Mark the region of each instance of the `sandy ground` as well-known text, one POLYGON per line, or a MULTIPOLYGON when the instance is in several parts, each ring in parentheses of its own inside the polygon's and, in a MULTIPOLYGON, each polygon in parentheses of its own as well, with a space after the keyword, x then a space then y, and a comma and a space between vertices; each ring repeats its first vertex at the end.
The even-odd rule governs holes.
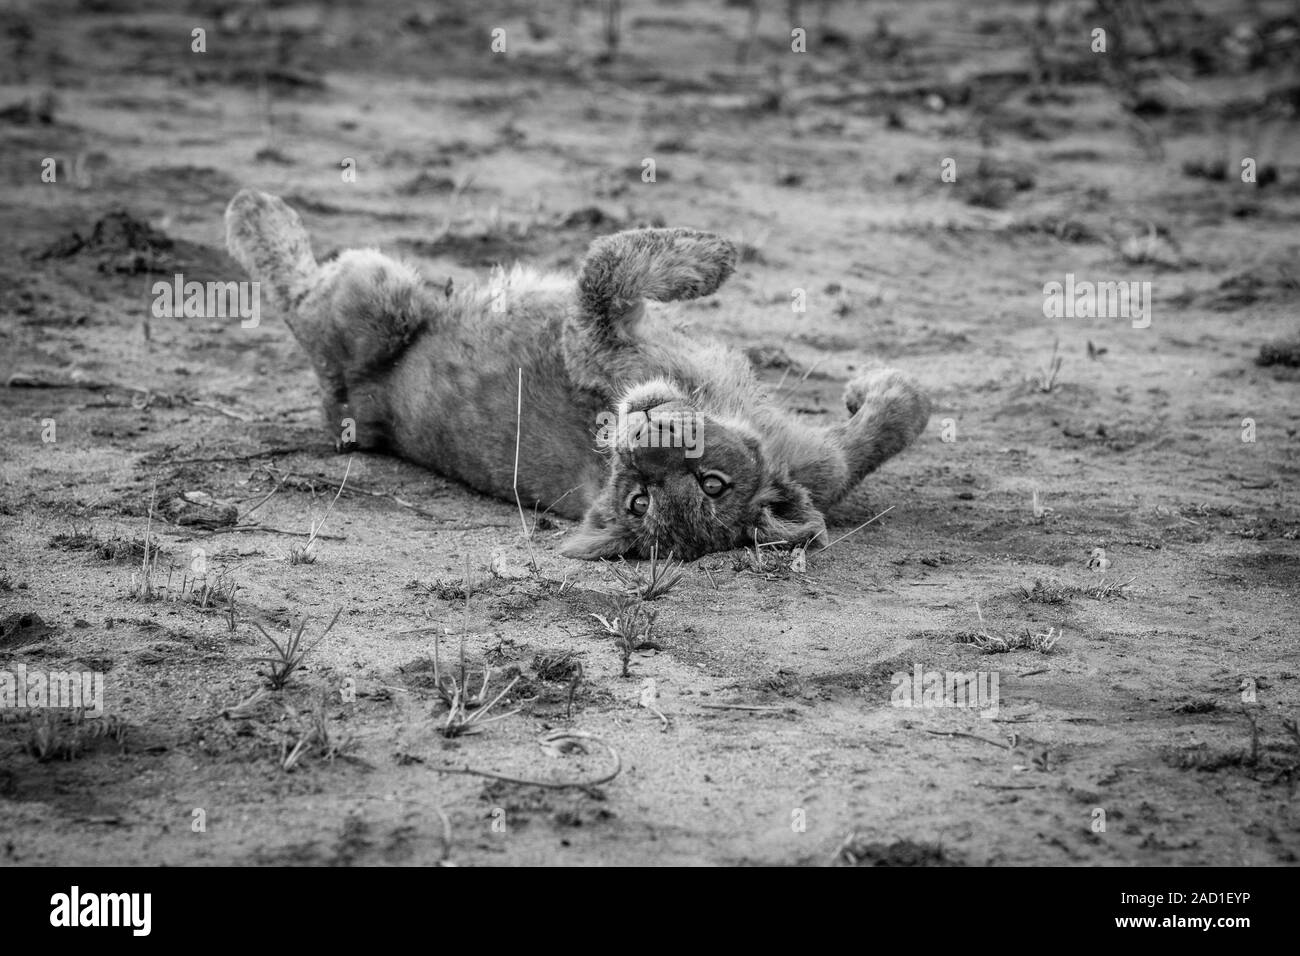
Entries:
POLYGON ((133 2, 52 0, 6 18, 0 43, 0 399, 0 671, 93 671, 104 675, 104 716, 0 709, 0 861, 10 864, 661 864, 1288 864, 1300 850, 1296 806, 1300 547, 1297 370, 1255 364, 1262 345, 1296 335, 1298 232, 1296 18, 1287 5, 1159 4, 1151 25, 1073 4, 1001 4, 805 4, 809 52, 792 54, 784 4, 765 3, 751 44, 747 9, 718 2, 626 2, 617 55, 607 56, 600 4, 452 3, 202 3, 190 14, 133 2), (318 423, 315 380, 282 321, 151 317, 154 281, 243 279, 223 250, 221 211, 241 185, 283 194, 301 211, 321 253, 369 243, 412 259, 432 280, 468 283, 502 260, 571 267, 594 236, 643 223, 694 225, 736 238, 745 260, 719 297, 680 308, 681 321, 746 349, 810 423, 840 415, 839 384, 867 362, 884 361, 918 376, 938 403, 929 431, 837 515, 837 536, 886 508, 885 516, 794 570, 776 555, 739 552, 699 560, 655 607, 654 648, 632 655, 629 678, 597 619, 620 584, 609 568, 559 557, 567 522, 538 522, 533 573, 515 509, 390 457, 358 456, 331 511, 345 467, 318 423), (1152 284, 1149 328, 1120 317, 1047 319, 1042 286, 1067 276, 1152 284), (432 670, 436 635, 453 670, 462 640, 474 691, 489 665, 491 696, 518 677, 480 733, 450 738, 432 670), (998 713, 891 705, 895 673, 996 673, 998 713), (304 616, 309 655, 284 689, 268 693, 264 655, 304 616), (450 767, 560 783, 608 777, 613 748, 621 772, 599 786, 546 788, 441 771, 450 767), (159 553, 152 600, 139 600, 145 537, 159 553), (309 564, 291 558, 328 511, 309 564), (1097 25, 1110 25, 1110 53, 1088 49, 1097 25), (1257 183, 1240 182, 1241 158, 1257 160, 1257 183), (187 579, 198 548, 207 575, 187 579))

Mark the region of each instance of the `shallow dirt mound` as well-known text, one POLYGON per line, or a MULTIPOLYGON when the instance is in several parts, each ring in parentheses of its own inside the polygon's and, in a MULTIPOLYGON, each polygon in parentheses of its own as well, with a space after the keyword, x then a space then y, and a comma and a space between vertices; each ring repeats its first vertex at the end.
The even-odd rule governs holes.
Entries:
POLYGON ((1293 368, 1300 368, 1300 335, 1290 340, 1281 340, 1262 345, 1256 363, 1262 366, 1278 365, 1293 368))
POLYGON ((95 222, 88 238, 75 231, 58 239, 39 254, 38 259, 65 259, 82 255, 93 255, 97 257, 99 271, 133 274, 170 270, 174 267, 175 259, 172 253, 176 245, 173 239, 124 210, 113 210, 95 222))
POLYGON ((860 841, 855 834, 840 847, 835 862, 839 865, 869 867, 877 866, 890 867, 912 867, 959 866, 963 864, 947 855, 942 847, 938 845, 917 843, 910 840, 900 840, 890 844, 860 841))

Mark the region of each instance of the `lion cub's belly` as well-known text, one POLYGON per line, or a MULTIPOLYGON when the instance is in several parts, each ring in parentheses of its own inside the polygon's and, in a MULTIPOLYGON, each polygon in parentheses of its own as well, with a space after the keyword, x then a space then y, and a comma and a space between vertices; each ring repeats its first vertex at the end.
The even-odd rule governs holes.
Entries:
POLYGON ((596 446, 597 415, 606 408, 603 398, 571 386, 559 350, 559 335, 529 334, 527 328, 477 329, 475 335, 426 333, 403 357, 388 384, 391 434, 397 453, 485 493, 513 502, 518 427, 518 489, 521 502, 530 509, 536 506, 565 517, 580 518, 607 478, 608 462, 596 446), (522 413, 518 399, 519 369, 523 370, 522 413))

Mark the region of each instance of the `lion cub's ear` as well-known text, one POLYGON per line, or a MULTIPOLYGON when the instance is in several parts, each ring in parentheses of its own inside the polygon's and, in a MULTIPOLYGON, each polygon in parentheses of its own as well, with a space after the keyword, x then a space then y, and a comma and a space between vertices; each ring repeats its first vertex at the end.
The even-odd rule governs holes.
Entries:
POLYGON ((807 490, 789 479, 774 479, 754 503, 761 506, 753 527, 760 541, 785 541, 791 546, 822 546, 826 540, 826 528, 823 515, 814 505, 807 490))
POLYGON ((588 560, 594 560, 621 557, 631 550, 636 542, 636 534, 622 522, 622 516, 613 505, 612 497, 608 493, 600 495, 588 510, 581 525, 560 548, 562 554, 569 557, 588 560))

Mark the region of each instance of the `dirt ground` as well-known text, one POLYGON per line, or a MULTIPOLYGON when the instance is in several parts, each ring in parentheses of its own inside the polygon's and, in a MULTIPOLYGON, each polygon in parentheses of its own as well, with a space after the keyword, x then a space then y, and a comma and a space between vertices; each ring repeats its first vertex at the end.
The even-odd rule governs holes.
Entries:
POLYGON ((50 0, 7 14, 0 32, 0 436, 0 670, 102 672, 104 715, 0 708, 0 861, 9 864, 1292 864, 1300 853, 1297 625, 1300 621, 1300 410, 1296 353, 1269 347, 1298 333, 1300 21, 1288 3, 1044 4, 883 3, 803 3, 808 52, 793 53, 786 5, 763 1, 754 37, 745 4, 627 0, 611 55, 601 3, 450 2, 198 3, 192 12, 127 0, 50 0), (915 374, 937 402, 929 431, 836 515, 834 538, 888 512, 794 570, 787 555, 735 551, 697 561, 654 607, 653 644, 631 655, 629 677, 598 615, 621 586, 611 567, 562 559, 555 546, 572 524, 541 518, 529 549, 515 509, 394 458, 358 455, 331 511, 346 466, 319 422, 315 378, 282 321, 152 317, 155 281, 244 279, 223 250, 222 209, 243 185, 282 194, 302 213, 320 253, 369 244, 410 258, 435 282, 470 283, 499 261, 573 267, 593 237, 640 224, 692 225, 734 237, 744 260, 718 297, 680 307, 683 323, 745 349, 789 404, 815 424, 841 416, 840 383, 872 360, 915 374), (1044 284, 1076 278, 1152 283, 1149 327, 1122 317, 1046 318, 1044 284), (996 673, 998 711, 893 706, 896 672, 996 673), (478 732, 449 737, 433 664, 457 674, 462 640, 473 694, 490 666, 488 700, 518 677, 478 732), (272 692, 265 657, 304 618, 305 665, 272 692), (609 777, 614 750, 620 773, 601 784, 544 788, 445 769, 563 783, 609 777), (1107 28, 1108 52, 1092 52, 1094 27, 1107 28), (157 567, 143 596, 145 542, 157 567), (306 562, 294 558, 324 517, 306 562))

